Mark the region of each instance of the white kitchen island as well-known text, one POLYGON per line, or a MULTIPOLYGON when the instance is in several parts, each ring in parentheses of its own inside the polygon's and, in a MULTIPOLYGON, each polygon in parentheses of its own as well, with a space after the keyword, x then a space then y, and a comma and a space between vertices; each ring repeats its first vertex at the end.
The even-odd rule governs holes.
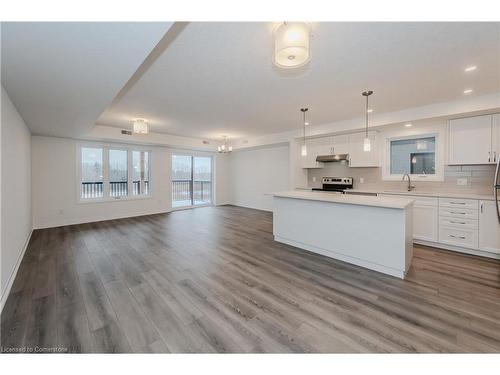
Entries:
POLYGON ((413 249, 412 238, 412 199, 400 198, 335 194, 324 192, 298 191, 286 191, 273 194, 273 232, 275 240, 290 245, 403 279, 411 263, 413 249))

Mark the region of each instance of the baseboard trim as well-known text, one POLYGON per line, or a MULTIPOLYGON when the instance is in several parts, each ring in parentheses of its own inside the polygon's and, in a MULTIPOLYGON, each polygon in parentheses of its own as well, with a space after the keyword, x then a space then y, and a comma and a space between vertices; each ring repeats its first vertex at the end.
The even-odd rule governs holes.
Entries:
POLYGON ((11 274, 7 283, 7 286, 5 290, 2 294, 0 301, 0 313, 2 312, 6 302, 9 295, 15 279, 22 260, 24 256, 30 241, 33 231, 33 229, 31 229, 28 235, 23 248, 16 262, 16 264, 11 274))
POLYGON ((414 244, 424 245, 435 248, 440 249, 457 252, 466 254, 495 259, 500 259, 500 254, 498 254, 472 249, 466 248, 450 245, 428 241, 422 240, 414 240, 414 244))

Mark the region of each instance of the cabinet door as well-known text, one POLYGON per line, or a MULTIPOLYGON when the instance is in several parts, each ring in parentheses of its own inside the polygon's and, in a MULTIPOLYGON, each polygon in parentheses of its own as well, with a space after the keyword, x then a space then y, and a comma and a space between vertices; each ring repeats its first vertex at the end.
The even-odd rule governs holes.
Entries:
POLYGON ((480 208, 479 213, 479 249, 485 251, 500 254, 500 224, 498 220, 494 201, 479 201, 480 208))
POLYGON ((321 154, 322 154, 323 150, 324 141, 320 138, 316 138, 314 139, 310 139, 306 140, 307 154, 306 156, 301 156, 302 164, 302 168, 312 169, 313 168, 322 168, 324 164, 316 162, 316 157, 321 154))
POLYGON ((369 136, 371 143, 371 151, 367 152, 364 151, 363 148, 365 133, 358 133, 350 134, 348 139, 349 143, 349 167, 380 167, 380 162, 379 151, 377 141, 377 132, 369 132, 369 136))
POLYGON ((492 135, 493 133, 492 142, 493 162, 496 162, 495 163, 499 160, 500 156, 500 114, 495 114, 497 115, 493 115, 492 122, 492 135))
POLYGON ((492 115, 486 115, 484 116, 478 116, 460 119, 450 120, 448 132, 449 138, 449 153, 448 164, 485 164, 494 163, 494 157, 492 147, 492 115))
POLYGON ((419 204, 418 200, 415 200, 413 208, 413 231, 414 233, 413 238, 427 241, 438 242, 438 210, 437 201, 433 204, 419 204))
POLYGON ((341 135, 337 136, 333 136, 333 154, 348 154, 349 152, 349 136, 347 135, 341 135))

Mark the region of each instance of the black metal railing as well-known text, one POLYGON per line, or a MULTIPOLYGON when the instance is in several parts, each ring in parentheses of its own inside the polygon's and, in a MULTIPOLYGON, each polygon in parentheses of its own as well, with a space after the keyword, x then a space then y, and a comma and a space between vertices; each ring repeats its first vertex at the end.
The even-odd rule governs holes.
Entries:
POLYGON ((212 191, 212 185, 211 181, 196 181, 177 179, 172 181, 172 202, 186 202, 186 205, 208 203, 211 201, 212 191), (191 191, 193 191, 192 197, 191 195, 191 191))
POLYGON ((144 181, 144 184, 142 190, 141 187, 140 181, 133 181, 133 195, 139 195, 143 194, 145 195, 149 194, 149 181, 144 181))
MULTIPOLYGON (((101 198, 104 196, 103 187, 103 182, 81 182, 81 198, 85 199, 92 198, 101 198)), ((111 181, 109 187, 109 195, 112 197, 122 197, 128 195, 128 181, 111 181)), ((149 181, 145 181, 142 190, 140 181, 132 181, 133 192, 132 190, 133 195, 149 194, 149 181)))
POLYGON ((81 198, 99 198, 103 197, 103 182, 82 182, 81 187, 81 198))

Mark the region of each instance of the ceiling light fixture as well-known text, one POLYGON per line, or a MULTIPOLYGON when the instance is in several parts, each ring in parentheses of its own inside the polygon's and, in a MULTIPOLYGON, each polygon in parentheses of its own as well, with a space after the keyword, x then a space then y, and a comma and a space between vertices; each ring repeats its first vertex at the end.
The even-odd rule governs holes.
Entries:
POLYGON ((373 109, 369 109, 368 108, 367 113, 372 113, 373 111, 373 109))
POLYGON ((477 66, 475 65, 471 66, 469 66, 464 69, 465 72, 471 72, 476 70, 477 68, 477 66))
POLYGON ((369 101, 368 97, 374 93, 370 90, 362 92, 362 96, 366 96, 366 105, 365 116, 366 120, 365 137, 363 145, 363 149, 366 153, 367 152, 371 151, 371 143, 370 139, 368 135, 368 115, 369 111, 368 106, 368 101, 369 101))
POLYGON ((224 135, 222 136, 224 144, 218 146, 218 153, 229 153, 233 151, 232 146, 228 146, 227 143, 227 136, 224 135))
POLYGON ((465 95, 470 94, 474 91, 471 89, 467 89, 463 91, 463 94, 467 94, 465 95))
POLYGON ((133 123, 133 132, 137 134, 148 134, 149 132, 149 125, 146 119, 135 119, 133 123))
POLYGON ((403 126, 407 127, 412 127, 412 124, 410 123, 408 123, 403 126))
POLYGON ((303 22, 284 22, 275 29, 274 36, 275 40, 274 63, 281 68, 294 68, 302 66, 308 63, 310 59, 310 28, 308 24, 303 22))
POLYGON ((301 147, 301 156, 305 157, 306 156, 307 156, 306 136, 306 129, 305 127, 307 122, 306 119, 306 113, 308 110, 308 108, 301 108, 300 110, 303 114, 303 144, 301 147))

